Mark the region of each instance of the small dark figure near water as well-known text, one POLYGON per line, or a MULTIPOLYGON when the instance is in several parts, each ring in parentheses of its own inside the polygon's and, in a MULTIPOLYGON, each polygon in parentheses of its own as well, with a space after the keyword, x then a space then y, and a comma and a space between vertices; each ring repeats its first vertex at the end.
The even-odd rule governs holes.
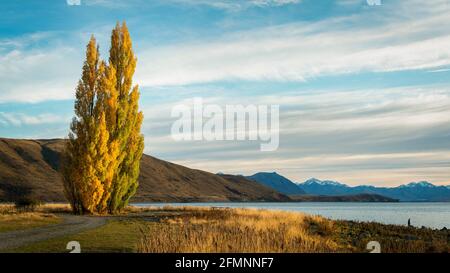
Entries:
POLYGON ((409 217, 408 222, 408 227, 411 227, 411 221, 409 217))

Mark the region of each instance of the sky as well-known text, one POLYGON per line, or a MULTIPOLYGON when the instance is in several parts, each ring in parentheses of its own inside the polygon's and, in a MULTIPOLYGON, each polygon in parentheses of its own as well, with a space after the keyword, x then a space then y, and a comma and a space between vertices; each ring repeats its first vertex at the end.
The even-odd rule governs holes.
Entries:
POLYGON ((80 75, 86 45, 91 34, 97 38, 103 58, 107 59, 110 34, 117 21, 126 21, 133 40, 133 45, 138 61, 134 82, 140 86, 140 106, 145 116, 142 131, 145 137, 145 153, 186 166, 207 171, 249 175, 260 171, 277 172, 298 183, 313 177, 338 181, 351 185, 395 186, 414 181, 429 181, 437 185, 450 185, 450 15, 450 0, 421 1, 382 0, 380 5, 369 5, 366 0, 216 0, 126 0, 26 0, 12 1, 0 0, 0 136, 10 138, 63 138, 67 136, 72 116, 75 88, 80 75), (200 97, 204 102, 221 105, 234 104, 280 105, 280 143, 277 151, 261 152, 256 141, 175 141, 171 136, 171 127, 176 118, 171 116, 172 107, 182 103, 187 104, 200 97))

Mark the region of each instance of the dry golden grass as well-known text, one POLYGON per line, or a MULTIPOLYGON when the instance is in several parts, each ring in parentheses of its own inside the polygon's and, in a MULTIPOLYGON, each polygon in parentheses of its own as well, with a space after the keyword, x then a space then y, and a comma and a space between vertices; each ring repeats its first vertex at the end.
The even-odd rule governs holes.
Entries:
POLYGON ((60 222, 60 218, 51 212, 56 210, 60 208, 52 205, 50 206, 44 206, 34 211, 25 211, 17 210, 14 205, 8 204, 2 204, 0 207, 0 232, 5 232, 33 228, 43 226, 51 224, 55 224, 60 222))
POLYGON ((40 206, 35 210, 39 212, 50 213, 73 213, 69 204, 46 204, 41 206, 40 206))
POLYGON ((226 252, 230 253, 238 252, 335 252, 339 250, 338 245, 330 239, 329 235, 333 228, 332 222, 320 217, 288 212, 247 209, 221 209, 207 208, 203 209, 195 208, 184 208, 184 213, 180 216, 165 218, 162 223, 154 228, 141 228, 142 237, 138 247, 138 251, 147 253, 160 252, 186 252, 190 253, 207 252, 226 252))
POLYGON ((25 210, 25 211, 16 208, 14 204, 0 204, 0 215, 12 214, 33 213, 71 213, 71 209, 69 205, 67 204, 55 204, 47 203, 49 204, 44 204, 37 207, 30 211, 25 210))
POLYGON ((130 205, 126 207, 123 211, 124 213, 129 212, 134 213, 151 212, 158 211, 177 212, 194 211, 198 211, 200 210, 205 211, 221 209, 222 208, 208 207, 184 206, 173 206, 169 205, 159 206, 149 206, 139 207, 130 205))
POLYGON ((19 221, 21 220, 30 222, 35 221, 47 219, 51 219, 52 218, 56 220, 57 216, 53 214, 44 213, 30 212, 23 212, 25 213, 13 214, 4 214, 0 215, 0 222, 2 223, 15 221, 19 221))

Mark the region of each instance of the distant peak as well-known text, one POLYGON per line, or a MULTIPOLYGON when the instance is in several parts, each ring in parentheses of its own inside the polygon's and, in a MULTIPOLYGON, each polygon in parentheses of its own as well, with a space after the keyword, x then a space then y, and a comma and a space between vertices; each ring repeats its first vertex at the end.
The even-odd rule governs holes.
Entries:
POLYGON ((261 175, 270 175, 281 176, 281 175, 274 171, 272 172, 258 172, 252 175, 252 176, 261 175))
POLYGON ((313 183, 320 182, 322 181, 316 178, 311 178, 307 180, 303 183, 313 183))
POLYGON ((418 182, 412 182, 405 185, 401 185, 400 187, 434 187, 436 186, 426 181, 420 181, 418 182))
POLYGON ((347 186, 347 185, 334 181, 328 180, 322 180, 315 178, 310 178, 303 183, 301 184, 309 185, 314 184, 325 185, 342 186, 348 187, 347 186))

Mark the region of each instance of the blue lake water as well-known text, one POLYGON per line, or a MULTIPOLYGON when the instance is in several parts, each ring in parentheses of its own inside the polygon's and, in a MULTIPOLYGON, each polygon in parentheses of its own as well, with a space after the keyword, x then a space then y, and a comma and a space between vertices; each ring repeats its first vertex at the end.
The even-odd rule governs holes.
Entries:
POLYGON ((450 203, 409 203, 405 202, 395 203, 382 203, 340 202, 300 202, 296 203, 270 202, 265 203, 261 202, 230 202, 228 203, 150 203, 132 204, 138 206, 193 206, 206 207, 210 206, 217 207, 244 208, 252 208, 278 210, 295 211, 316 215, 320 215, 331 219, 335 219, 378 222, 388 224, 406 225, 410 217, 411 225, 419 227, 423 226, 440 229, 444 227, 450 228, 450 203))

